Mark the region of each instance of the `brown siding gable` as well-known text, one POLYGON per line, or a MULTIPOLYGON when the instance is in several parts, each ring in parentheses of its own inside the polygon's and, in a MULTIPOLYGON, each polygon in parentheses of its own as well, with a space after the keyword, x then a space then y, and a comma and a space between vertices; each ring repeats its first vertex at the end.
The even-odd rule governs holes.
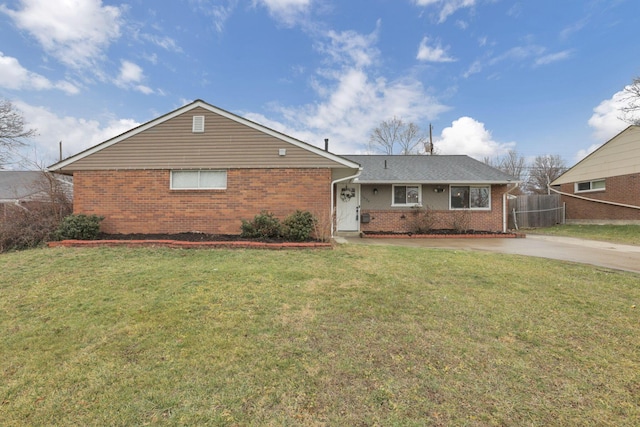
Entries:
POLYGON ((356 163, 206 103, 199 99, 187 105, 86 150, 49 167, 48 170, 69 173, 79 170, 141 169, 188 169, 211 168, 359 168, 356 163), (193 116, 204 116, 204 132, 194 133, 192 128, 193 116))

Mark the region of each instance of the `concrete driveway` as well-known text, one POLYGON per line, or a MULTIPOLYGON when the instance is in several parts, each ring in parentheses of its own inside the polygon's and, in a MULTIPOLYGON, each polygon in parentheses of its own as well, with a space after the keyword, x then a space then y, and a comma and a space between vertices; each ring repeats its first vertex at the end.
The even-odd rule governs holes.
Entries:
POLYGON ((573 238, 537 235, 527 235, 526 238, 496 238, 484 239, 480 238, 462 239, 394 239, 359 238, 360 237, 340 238, 339 242, 351 244, 382 245, 395 245, 415 247, 486 251, 500 253, 525 255, 594 265, 614 269, 640 273, 640 246, 624 245, 573 238))

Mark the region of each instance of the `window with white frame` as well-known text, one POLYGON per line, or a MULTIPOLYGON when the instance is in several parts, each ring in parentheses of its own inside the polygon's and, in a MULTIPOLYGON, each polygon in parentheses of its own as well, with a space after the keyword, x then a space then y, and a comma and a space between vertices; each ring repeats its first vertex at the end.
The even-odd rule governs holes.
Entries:
POLYGON ((392 206, 410 206, 421 205, 422 201, 422 196, 421 185, 393 185, 393 197, 392 206))
POLYGON ((226 189, 227 183, 227 172, 223 170, 181 170, 179 171, 171 171, 171 189, 187 190, 218 189, 226 189))
POLYGON ((491 193, 491 186, 451 186, 450 193, 450 203, 451 209, 476 209, 483 210, 490 209, 491 203, 490 197, 491 193))
POLYGON ((580 182, 575 183, 575 192, 583 192, 592 191, 605 190, 605 179, 596 180, 580 182))

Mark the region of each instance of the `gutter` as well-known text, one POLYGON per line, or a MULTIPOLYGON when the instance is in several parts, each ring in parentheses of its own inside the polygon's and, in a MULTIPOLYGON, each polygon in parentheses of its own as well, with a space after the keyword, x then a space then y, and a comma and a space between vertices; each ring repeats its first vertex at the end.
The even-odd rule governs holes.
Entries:
POLYGON ((575 198, 592 202, 600 203, 610 205, 640 210, 640 206, 626 204, 615 202, 608 201, 604 200, 594 199, 586 197, 568 193, 562 192, 553 188, 548 185, 548 190, 561 195, 575 198))
POLYGON ((334 236, 334 216, 335 212, 334 199, 334 188, 337 183, 354 179, 360 176, 362 172, 363 168, 359 166, 358 172, 354 175, 343 178, 337 179, 331 182, 331 209, 330 213, 331 213, 330 217, 331 225, 331 233, 330 237, 333 238, 334 236))

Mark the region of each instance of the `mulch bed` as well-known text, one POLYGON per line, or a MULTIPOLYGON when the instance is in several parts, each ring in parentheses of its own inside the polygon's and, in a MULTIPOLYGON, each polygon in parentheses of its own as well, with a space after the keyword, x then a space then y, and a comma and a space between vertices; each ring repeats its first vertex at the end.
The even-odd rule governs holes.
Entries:
POLYGON ((184 233, 166 234, 114 234, 100 233, 96 240, 170 240, 188 242, 230 242, 234 241, 272 243, 285 243, 286 241, 282 239, 270 239, 260 240, 241 237, 240 235, 220 234, 213 234, 190 232, 182 232, 184 233))
POLYGON ((292 242, 281 240, 260 240, 243 238, 238 235, 226 235, 199 233, 153 234, 109 234, 101 233, 96 240, 67 240, 55 242, 49 242, 48 247, 89 247, 112 246, 139 247, 148 247, 152 246, 159 247, 182 248, 241 248, 264 249, 307 249, 332 248, 331 243, 317 241, 301 242, 292 242))
POLYGON ((477 230, 466 230, 444 229, 435 229, 425 233, 408 233, 377 231, 370 231, 361 233, 363 238, 455 238, 523 238, 526 236, 522 233, 510 232, 497 232, 477 230))

